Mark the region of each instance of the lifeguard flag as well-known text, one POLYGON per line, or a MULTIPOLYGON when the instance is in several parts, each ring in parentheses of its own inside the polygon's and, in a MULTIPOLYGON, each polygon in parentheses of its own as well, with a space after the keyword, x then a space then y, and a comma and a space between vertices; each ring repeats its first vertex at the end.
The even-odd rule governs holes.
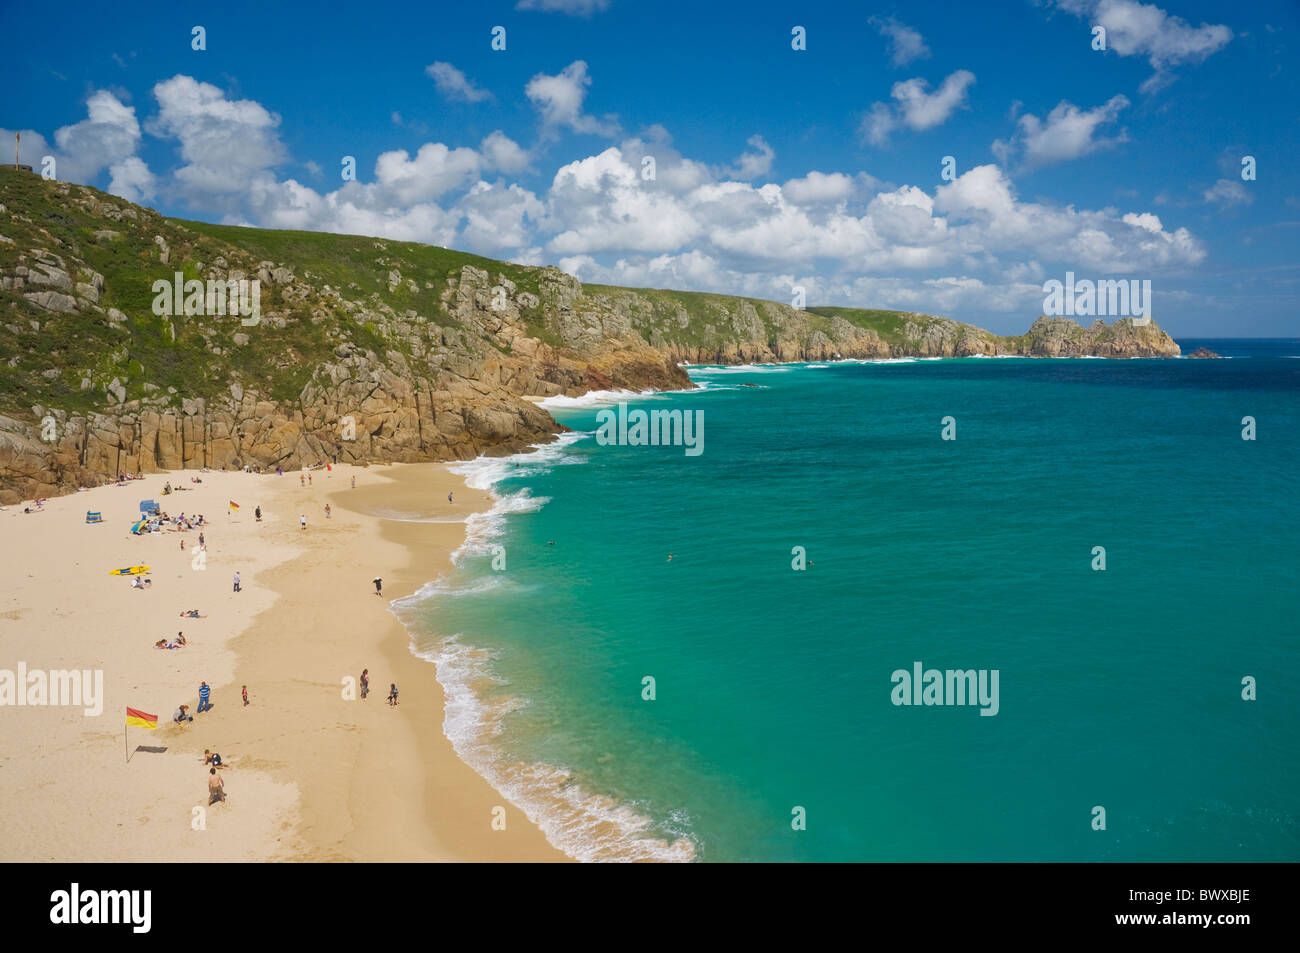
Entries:
POLYGON ((126 725, 130 726, 133 725, 153 730, 157 728, 157 716, 128 707, 126 709, 126 725))
POLYGON ((239 505, 233 501, 229 501, 229 508, 236 511, 239 509, 239 505))

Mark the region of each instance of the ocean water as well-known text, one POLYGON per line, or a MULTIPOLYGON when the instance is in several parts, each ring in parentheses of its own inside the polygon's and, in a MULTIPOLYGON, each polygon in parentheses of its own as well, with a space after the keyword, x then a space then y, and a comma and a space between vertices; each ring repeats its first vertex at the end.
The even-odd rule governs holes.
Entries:
POLYGON ((1300 861, 1300 615, 1295 604, 1300 506, 1300 341, 1179 341, 1186 353, 1205 343, 1228 361, 967 359, 689 369, 702 390, 656 395, 597 395, 549 404, 571 433, 532 454, 460 464, 470 481, 498 495, 494 512, 473 519, 455 568, 400 605, 418 653, 436 662, 449 699, 445 728, 461 755, 542 826, 551 841, 581 860, 1300 861), (703 453, 692 457, 680 446, 604 446, 596 439, 597 413, 623 399, 633 408, 703 412, 703 453), (981 705, 895 705, 893 672, 923 668, 997 671, 997 714, 981 715, 981 705), (942 418, 955 418, 956 440, 941 440, 942 418), (1256 440, 1241 439, 1246 416, 1255 418, 1256 440), (1242 699, 1246 677, 1255 679, 1257 700, 1242 699), (795 546, 806 551, 806 569, 793 569, 795 546), (1105 547, 1105 571, 1095 570, 1095 547, 1105 547), (1093 829, 1096 807, 1105 808, 1105 830, 1093 829))

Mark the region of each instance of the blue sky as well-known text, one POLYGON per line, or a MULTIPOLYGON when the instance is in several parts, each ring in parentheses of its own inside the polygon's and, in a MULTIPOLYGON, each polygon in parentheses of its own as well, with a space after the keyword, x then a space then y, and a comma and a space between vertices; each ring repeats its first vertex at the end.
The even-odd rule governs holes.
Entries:
POLYGON ((739 293, 789 302, 797 285, 809 302, 931 311, 1008 332, 1021 332, 1042 308, 1044 281, 1066 277, 1150 279, 1156 320, 1177 336, 1299 336, 1300 224, 1299 5, 1289 0, 1240 4, 1122 0, 1010 0, 995 6, 947 2, 871 5, 524 0, 518 3, 374 5, 220 3, 171 12, 155 4, 67 5, 53 30, 46 8, 12 4, 0 11, 0 33, 11 39, 0 75, 6 91, 0 117, 3 142, 22 130, 26 163, 52 155, 59 178, 97 185, 172 215, 253 225, 386 235, 567 269, 586 281, 739 293), (1240 161, 1253 155, 1258 177, 1243 182, 1240 161), (356 158, 355 182, 341 179, 344 156, 356 158), (944 156, 955 159, 955 182, 940 178, 944 156), (1107 50, 1093 50, 1095 25, 1106 28, 1107 50), (490 48, 495 26, 505 27, 505 51, 490 48), (806 30, 806 50, 791 49, 795 26, 806 30), (204 27, 206 50, 191 48, 195 25, 204 27))

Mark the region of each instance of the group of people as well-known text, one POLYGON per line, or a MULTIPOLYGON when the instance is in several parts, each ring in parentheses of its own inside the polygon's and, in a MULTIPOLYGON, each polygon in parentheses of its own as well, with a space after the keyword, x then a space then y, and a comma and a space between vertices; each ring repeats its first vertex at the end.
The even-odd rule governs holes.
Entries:
POLYGON ((188 644, 182 632, 178 631, 176 638, 170 641, 163 639, 158 640, 155 644, 155 648, 162 649, 176 649, 185 647, 188 644))
MULTIPOLYGON (((369 678, 368 669, 363 669, 360 678, 360 696, 363 700, 367 698, 369 693, 369 678)), ((398 689, 395 683, 390 683, 390 692, 387 698, 388 704, 392 707, 398 706, 398 689)))

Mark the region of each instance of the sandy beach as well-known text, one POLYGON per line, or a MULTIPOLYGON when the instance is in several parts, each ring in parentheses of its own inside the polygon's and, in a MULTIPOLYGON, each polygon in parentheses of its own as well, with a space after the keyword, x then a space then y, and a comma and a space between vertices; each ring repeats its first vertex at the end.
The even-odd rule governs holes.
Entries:
POLYGON ((413 592, 448 567, 450 553, 463 541, 465 517, 492 502, 437 463, 312 471, 310 487, 301 485, 298 474, 175 471, 49 500, 39 512, 23 513, 25 503, 0 512, 0 671, 102 670, 101 712, 87 716, 81 706, 0 704, 0 861, 565 861, 531 822, 458 758, 442 732, 443 696, 432 665, 410 653, 408 632, 389 609, 389 601, 413 592), (143 499, 153 499, 167 514, 205 515, 205 550, 197 555, 199 529, 135 536, 129 531, 143 499), (227 802, 208 807, 205 748, 221 753, 227 802), (157 731, 124 727, 127 706, 158 716, 157 731), (109 570, 139 564, 152 566, 147 590, 109 570), (210 684, 213 709, 196 715, 200 681, 210 684), (362 701, 349 686, 369 668, 371 695, 362 701), (195 720, 182 728, 172 724, 172 712, 184 702, 195 720), (153 647, 180 632, 189 644, 173 651, 153 647), (401 513, 451 521, 413 522, 388 518, 401 513), (396 709, 385 702, 392 682, 401 690, 396 709), (86 524, 86 511, 102 512, 103 523, 86 524), (504 809, 505 829, 493 825, 494 809, 504 809), (383 597, 374 591, 373 577, 383 577, 383 597), (180 617, 194 607, 204 618, 180 617), (179 491, 162 496, 167 481, 179 491))

